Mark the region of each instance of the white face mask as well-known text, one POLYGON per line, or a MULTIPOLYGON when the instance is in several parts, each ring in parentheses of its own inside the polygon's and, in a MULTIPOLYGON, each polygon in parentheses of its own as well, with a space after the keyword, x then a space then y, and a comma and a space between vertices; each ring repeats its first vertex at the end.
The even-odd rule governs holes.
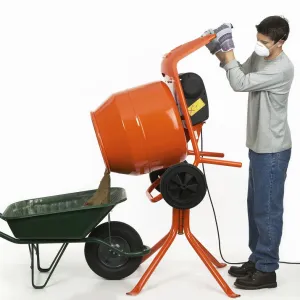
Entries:
MULTIPOLYGON (((264 57, 266 57, 270 56, 270 49, 272 49, 277 43, 275 44, 269 49, 263 44, 259 41, 257 41, 255 48, 255 50, 253 51, 255 51, 257 55, 264 57)), ((285 35, 281 38, 282 39, 285 35)))
POLYGON ((270 54, 270 50, 264 45, 259 41, 258 40, 255 47, 255 51, 257 55, 264 57, 268 57, 270 54))

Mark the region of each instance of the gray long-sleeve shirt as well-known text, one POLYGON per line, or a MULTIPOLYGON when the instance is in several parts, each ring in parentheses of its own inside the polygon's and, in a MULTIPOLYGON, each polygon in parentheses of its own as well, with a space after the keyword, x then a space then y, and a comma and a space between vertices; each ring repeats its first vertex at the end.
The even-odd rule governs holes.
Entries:
POLYGON ((291 134, 287 119, 288 101, 289 94, 294 75, 294 67, 292 63, 283 51, 274 60, 266 60, 254 52, 242 66, 236 59, 225 65, 219 65, 226 70, 226 75, 233 90, 237 92, 249 92, 248 98, 247 131, 246 146, 250 149, 258 153, 272 153, 286 150, 292 148, 292 143, 291 134))

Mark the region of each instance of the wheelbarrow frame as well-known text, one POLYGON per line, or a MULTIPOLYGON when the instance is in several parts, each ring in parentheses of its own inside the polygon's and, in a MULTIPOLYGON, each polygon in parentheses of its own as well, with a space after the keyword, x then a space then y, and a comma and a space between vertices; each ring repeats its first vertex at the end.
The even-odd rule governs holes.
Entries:
MULTIPOLYGON (((15 244, 24 245, 24 244, 28 245, 30 254, 31 264, 31 276, 32 286, 36 289, 43 289, 48 283, 55 270, 65 251, 69 244, 82 243, 96 243, 104 245, 114 251, 123 256, 130 257, 137 257, 144 256, 147 254, 149 254, 151 249, 147 246, 144 246, 144 251, 134 252, 126 252, 119 249, 111 245, 100 239, 88 237, 86 238, 75 240, 77 239, 48 240, 30 239, 26 240, 14 238, 0 231, 0 237, 6 240, 15 244), (54 259, 51 264, 49 268, 42 268, 40 264, 40 256, 39 245, 42 244, 62 244, 62 245, 54 259), (37 267, 40 272, 45 273, 50 272, 44 284, 42 285, 35 285, 35 271, 34 273, 35 264, 34 253, 37 257, 37 267)), ((0 218, 2 218, 2 214, 0 214, 0 218)))
MULTIPOLYGON (((82 243, 97 243, 105 246, 121 256, 130 257, 140 257, 144 256, 150 252, 150 248, 144 245, 142 251, 131 252, 127 252, 113 246, 101 239, 93 237, 71 238, 54 238, 45 232, 45 238, 35 238, 34 236, 30 238, 19 238, 13 237, 0 231, 0 237, 10 242, 21 245, 28 245, 31 262, 31 278, 32 286, 36 289, 43 289, 47 285, 57 266, 69 244, 82 243), (40 262, 40 250, 38 246, 42 244, 62 244, 62 245, 51 264, 49 268, 42 268, 40 262), (37 269, 44 274, 50 272, 44 284, 40 285, 35 285, 35 259, 34 255, 36 255, 37 261, 37 269)), ((98 218, 91 221, 94 222, 89 228, 90 229, 88 233, 91 233, 102 221, 108 214, 108 222, 110 222, 110 211, 118 204, 127 200, 127 197, 110 204, 105 204, 106 208, 105 212, 101 214, 98 218)), ((38 218, 43 221, 43 219, 48 217, 52 214, 37 214, 32 217, 29 216, 22 219, 25 219, 21 225, 25 225, 33 218, 38 218)), ((0 218, 7 222, 9 226, 11 226, 10 222, 12 218, 6 217, 0 212, 0 218)), ((82 207, 82 210, 97 210, 101 209, 101 205, 97 207, 82 207)), ((71 196, 78 193, 69 194, 39 198, 39 200, 54 197, 71 196)), ((18 228, 15 232, 12 230, 14 234, 25 234, 18 228)), ((55 213, 53 218, 59 218, 62 213, 55 213)), ((74 212, 66 210, 65 213, 74 214, 74 212)), ((23 218, 21 217, 15 217, 16 221, 23 218)), ((80 213, 81 209, 77 209, 75 212, 80 213)), ((17 202, 10 205, 8 208, 16 204, 17 202)), ((97 190, 93 190, 91 191, 84 191, 87 192, 92 192, 97 190)), ((30 200, 24 200, 20 202, 25 202, 30 200)))

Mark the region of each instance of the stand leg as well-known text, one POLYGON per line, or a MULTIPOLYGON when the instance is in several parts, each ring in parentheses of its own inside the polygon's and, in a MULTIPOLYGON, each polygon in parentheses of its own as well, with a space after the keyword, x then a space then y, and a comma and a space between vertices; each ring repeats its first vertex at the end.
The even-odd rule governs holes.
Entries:
POLYGON ((139 294, 152 274, 155 270, 161 260, 164 256, 176 237, 178 231, 179 215, 179 211, 175 209, 173 211, 173 218, 172 227, 167 237, 165 242, 155 258, 154 259, 146 271, 132 291, 127 293, 127 295, 129 295, 134 296, 139 294))
POLYGON ((170 233, 169 233, 156 244, 152 247, 150 253, 144 256, 142 262, 142 263, 146 261, 148 259, 161 248, 166 241, 170 233))
POLYGON ((199 247, 206 255, 214 265, 218 268, 222 268, 228 265, 225 263, 220 263, 206 248, 198 241, 196 237, 192 234, 192 236, 197 243, 197 244, 199 247))
POLYGON ((189 223, 189 210, 184 211, 184 230, 187 238, 189 242, 195 251, 206 266, 219 284, 224 291, 229 297, 234 298, 241 296, 236 294, 230 289, 230 288, 222 277, 215 268, 212 263, 209 259, 206 254, 201 248, 194 237, 190 230, 189 223))

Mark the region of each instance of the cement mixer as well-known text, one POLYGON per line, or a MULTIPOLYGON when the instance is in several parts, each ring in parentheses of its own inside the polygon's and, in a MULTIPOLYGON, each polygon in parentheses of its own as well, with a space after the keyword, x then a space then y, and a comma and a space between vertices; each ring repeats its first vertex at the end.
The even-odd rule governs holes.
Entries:
POLYGON ((235 167, 241 167, 242 163, 215 159, 224 157, 224 153, 200 151, 198 144, 202 132, 202 128, 209 116, 207 93, 202 78, 197 74, 191 72, 185 73, 178 73, 177 66, 178 62, 190 54, 207 44, 216 37, 214 33, 191 41, 177 47, 164 56, 161 66, 162 79, 112 94, 104 103, 91 113, 91 118, 105 165, 108 172, 130 175, 138 175, 149 174, 151 183, 146 193, 148 198, 154 203, 163 199, 173 209, 172 225, 168 234, 152 247, 150 253, 144 256, 142 262, 151 257, 156 251, 160 250, 138 283, 128 295, 138 295, 178 234, 185 234, 189 242, 219 284, 229 297, 239 297, 229 287, 216 269, 227 265, 218 261, 196 238, 191 232, 189 225, 190 209, 196 207, 204 199, 207 189, 206 180, 198 165, 203 163, 235 167), (194 163, 187 163, 187 156, 194 156, 194 163), (193 149, 187 149, 190 141, 193 149), (152 195, 155 189, 158 195, 152 195))
POLYGON ((112 94, 101 106, 91 113, 91 117, 98 142, 106 168, 111 172, 130 175, 141 175, 149 173, 150 179, 152 184, 146 193, 153 203, 163 199, 173 207, 183 209, 189 209, 194 207, 205 197, 205 180, 201 171, 196 167, 201 163, 205 163, 237 167, 241 167, 241 163, 214 159, 204 158, 206 156, 224 158, 224 153, 200 152, 198 143, 202 127, 209 116, 207 93, 202 78, 197 74, 191 72, 178 75, 177 66, 179 60, 208 43, 215 35, 210 35, 189 42, 176 48, 164 56, 161 67, 161 72, 164 80, 149 83, 112 94), (184 200, 178 201, 167 191, 172 178, 180 174, 192 177, 199 184, 193 201, 188 189, 182 185, 184 200), (187 155, 193 155, 195 159, 193 164, 186 164, 187 155), (154 189, 162 192, 154 198, 151 194, 154 189), (192 144, 193 150, 188 149, 189 140, 192 144), (164 173, 164 180, 160 177, 164 173))

